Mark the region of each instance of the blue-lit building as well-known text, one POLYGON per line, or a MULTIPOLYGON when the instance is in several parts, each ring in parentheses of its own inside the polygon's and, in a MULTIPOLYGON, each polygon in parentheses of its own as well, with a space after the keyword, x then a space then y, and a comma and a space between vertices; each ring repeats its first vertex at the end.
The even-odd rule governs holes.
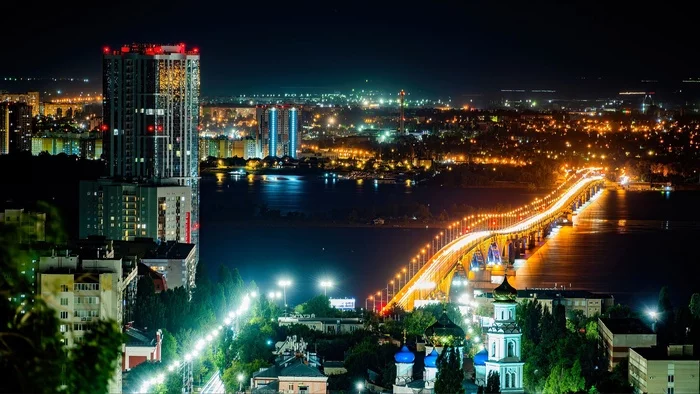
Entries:
POLYGON ((300 138, 299 134, 301 117, 299 108, 293 106, 283 105, 269 105, 256 107, 256 117, 258 125, 258 130, 256 134, 256 146, 259 158, 264 158, 269 156, 297 158, 297 153, 300 146, 300 138))

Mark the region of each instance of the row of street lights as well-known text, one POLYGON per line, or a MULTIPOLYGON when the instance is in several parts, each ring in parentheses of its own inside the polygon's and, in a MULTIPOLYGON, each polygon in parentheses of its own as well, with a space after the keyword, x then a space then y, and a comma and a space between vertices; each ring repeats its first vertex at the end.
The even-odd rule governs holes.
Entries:
MULTIPOLYGON (((281 297, 283 298, 285 309, 288 305, 287 302, 286 291, 288 287, 292 286, 293 282, 289 279, 282 279, 277 282, 278 286, 282 288, 282 294, 278 291, 272 291, 267 294, 270 299, 278 299, 281 297)), ((331 280, 323 280, 318 284, 324 289, 324 296, 328 297, 327 295, 328 288, 332 288, 334 285, 331 280)))

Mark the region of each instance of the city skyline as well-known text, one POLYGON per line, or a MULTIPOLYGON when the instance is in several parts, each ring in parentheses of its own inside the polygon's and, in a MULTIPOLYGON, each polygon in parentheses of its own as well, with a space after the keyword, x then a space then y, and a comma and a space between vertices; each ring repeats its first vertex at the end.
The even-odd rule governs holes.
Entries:
MULTIPOLYGON (((574 88, 600 89, 613 84, 616 89, 630 88, 644 80, 653 80, 662 83, 693 77, 691 64, 679 55, 670 60, 664 53, 683 53, 690 43, 688 15, 671 8, 651 11, 637 7, 589 3, 584 7, 553 5, 515 5, 496 7, 480 4, 452 4, 428 5, 418 10, 408 7, 381 5, 352 6, 304 4, 293 7, 273 7, 258 15, 255 5, 237 5, 233 9, 202 5, 190 15, 191 23, 151 24, 148 19, 154 14, 168 20, 184 19, 185 5, 177 2, 166 9, 157 5, 137 5, 144 11, 123 25, 129 29, 97 29, 87 34, 79 24, 67 24, 45 29, 54 18, 69 17, 64 10, 49 7, 33 13, 29 23, 33 27, 22 42, 8 42, 6 51, 16 54, 16 61, 0 64, 0 75, 45 77, 72 76, 100 80, 99 50, 105 46, 116 47, 134 42, 181 42, 201 49, 203 55, 202 90, 204 95, 225 95, 239 92, 293 90, 340 90, 360 87, 365 83, 376 88, 456 95, 480 92, 488 88, 574 88), (81 46, 68 46, 45 41, 47 30, 62 36, 85 35, 81 46), (267 62, 270 47, 281 61, 267 62), (52 62, 37 61, 48 55, 52 62)), ((105 5, 106 9, 98 11, 84 10, 83 18, 99 20, 100 27, 122 23, 123 15, 116 6, 105 5)), ((124 9, 136 4, 123 4, 124 9)), ((18 5, 18 13, 26 6, 18 5)))

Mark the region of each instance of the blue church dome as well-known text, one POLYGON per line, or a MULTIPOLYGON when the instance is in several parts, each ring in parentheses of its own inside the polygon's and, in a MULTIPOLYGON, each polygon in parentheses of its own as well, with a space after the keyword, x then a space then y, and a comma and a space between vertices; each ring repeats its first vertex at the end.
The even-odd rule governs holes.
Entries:
POLYGON ((406 347, 408 346, 403 346, 399 352, 395 354, 394 358, 397 363, 413 363, 415 359, 415 355, 406 347))
POLYGON ((428 356, 425 357, 424 361, 425 367, 431 367, 435 368, 437 363, 438 355, 438 354, 434 347, 432 351, 428 356))
POLYGON ((488 359, 488 351, 485 349, 476 354, 473 359, 474 365, 483 366, 488 359))

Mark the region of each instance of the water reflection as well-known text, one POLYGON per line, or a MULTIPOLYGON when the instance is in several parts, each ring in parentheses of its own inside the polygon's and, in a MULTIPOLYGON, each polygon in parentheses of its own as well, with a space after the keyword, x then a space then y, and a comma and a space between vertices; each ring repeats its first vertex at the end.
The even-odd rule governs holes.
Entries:
MULTIPOLYGON (((520 288, 553 287, 555 283, 571 283, 574 289, 584 289, 594 291, 614 293, 626 297, 636 294, 654 297, 662 285, 672 283, 678 284, 680 293, 692 284, 682 285, 683 275, 679 270, 658 269, 658 264, 665 264, 671 261, 686 261, 691 257, 688 249, 682 246, 690 235, 700 230, 700 223, 691 217, 683 220, 681 214, 683 207, 669 204, 664 196, 660 196, 656 193, 615 191, 606 191, 600 198, 577 216, 572 227, 563 227, 529 258, 525 264, 518 270, 513 284, 520 288), (657 252, 658 248, 664 251, 660 256, 657 252), (621 281, 624 276, 628 280, 621 281)), ((684 203, 690 204, 693 199, 689 197, 684 203)))

